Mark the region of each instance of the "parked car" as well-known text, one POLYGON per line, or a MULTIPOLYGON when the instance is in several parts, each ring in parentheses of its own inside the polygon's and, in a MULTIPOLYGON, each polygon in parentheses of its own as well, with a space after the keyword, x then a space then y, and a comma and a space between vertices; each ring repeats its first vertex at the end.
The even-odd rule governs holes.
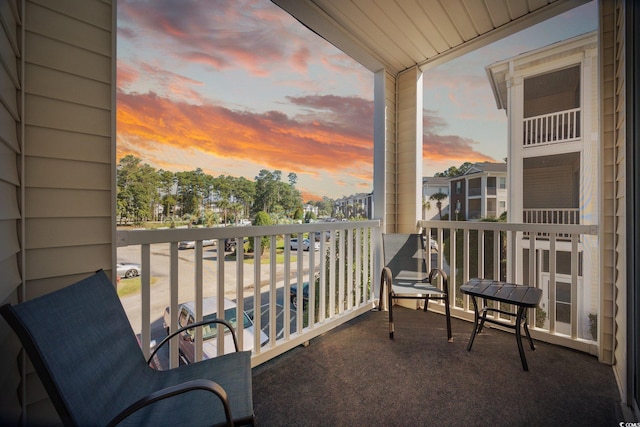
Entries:
MULTIPOLYGON (((234 251, 236 247, 236 239, 234 238, 227 238, 229 239, 225 239, 225 251, 230 252, 234 251)), ((244 245, 245 244, 249 242, 249 239, 245 237, 243 240, 244 245)))
MULTIPOLYGON (((157 352, 150 361, 148 365, 154 369, 161 370, 162 368, 159 359, 157 352)), ((151 340, 150 345, 150 353, 154 350, 156 345, 156 341, 155 340, 151 340)), ((142 343, 139 334, 136 334, 137 341, 142 351, 142 343)))
POLYGON ((132 278, 140 275, 141 268, 140 264, 132 263, 117 263, 117 276, 123 278, 132 278))
MULTIPOLYGON (((309 251, 311 246, 311 242, 308 238, 304 238, 306 239, 303 239, 302 248, 305 251, 309 251)), ((298 238, 292 238, 290 241, 290 249, 293 250, 297 250, 298 248, 298 238)), ((313 243, 314 249, 316 251, 320 250, 320 243, 321 242, 317 241, 313 243)))
MULTIPOLYGON (((298 288, 297 284, 293 284, 290 288, 290 300, 292 307, 296 308, 298 307, 297 292, 297 288, 298 288)), ((302 292, 303 300, 303 308, 308 305, 309 291, 309 282, 303 282, 302 292)))
MULTIPOLYGON (((194 343, 195 329, 189 329, 179 335, 178 341, 180 361, 184 364, 194 363, 195 358, 195 348, 194 343)), ((217 324, 202 326, 203 340, 203 358, 207 359, 217 356, 217 324)), ((195 302, 191 301, 178 306, 178 328, 184 327, 195 322, 195 302)), ((243 350, 252 350, 254 341, 254 322, 244 311, 242 315, 243 337, 243 350)), ((213 319, 217 318, 217 296, 203 298, 203 320, 213 319)), ((236 303, 226 298, 224 298, 224 318, 237 330, 239 321, 236 317, 236 303)), ((225 354, 235 352, 232 336, 228 329, 224 327, 225 331, 224 344, 225 354)), ((166 307, 164 314, 163 326, 169 334, 170 315, 170 308, 166 307)), ((260 342, 263 346, 268 340, 268 336, 260 329, 260 342)))
MULTIPOLYGON (((178 249, 194 249, 195 247, 195 241, 180 241, 178 244, 178 249)), ((203 245, 203 247, 212 246, 216 245, 216 240, 214 239, 206 239, 202 241, 203 245)))

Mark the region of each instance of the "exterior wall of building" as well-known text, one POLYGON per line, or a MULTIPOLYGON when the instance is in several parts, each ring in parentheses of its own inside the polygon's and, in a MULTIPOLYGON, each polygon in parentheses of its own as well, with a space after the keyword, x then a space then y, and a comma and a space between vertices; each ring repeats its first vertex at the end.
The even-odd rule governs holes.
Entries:
MULTIPOLYGON (((21 115, 19 100, 21 92, 20 69, 19 63, 23 47, 19 42, 19 35, 21 31, 21 17, 18 0, 6 0, 0 7, 0 20, 3 24, 0 28, 0 93, 0 240, 0 278, 0 304, 15 303, 19 300, 19 287, 22 281, 20 268, 21 246, 20 239, 21 213, 19 201, 21 177, 18 168, 21 150, 20 126, 19 122, 21 115)), ((0 321, 0 425, 17 425, 21 414, 20 402, 18 390, 21 378, 18 368, 20 345, 18 340, 4 321, 0 321)))
POLYGON ((627 141, 625 135, 626 119, 624 82, 625 74, 625 1, 600 1, 600 49, 602 56, 601 65, 602 131, 601 157, 602 183, 601 204, 602 222, 600 231, 602 266, 600 281, 601 314, 599 320, 599 330, 601 345, 599 356, 601 360, 614 364, 614 371, 624 399, 631 385, 627 383, 627 320, 626 303, 627 299, 626 252, 627 233, 626 226, 625 154, 627 141))
POLYGON ((452 179, 450 182, 450 219, 455 221, 456 217, 462 219, 467 217, 467 193, 466 178, 461 178, 459 179, 452 179))
MULTIPOLYGON (((35 297, 67 285, 99 269, 111 271, 115 262, 114 168, 115 162, 115 7, 110 0, 74 0, 63 2, 39 0, 19 2, 11 0, 0 5, 3 24, 2 39, 2 71, 15 90, 2 93, 0 139, 0 239, 3 243, 0 253, 0 271, 3 277, 0 300, 14 302, 35 297)), ((11 425, 21 416, 28 425, 50 424, 58 417, 26 358, 16 357, 19 347, 4 321, 0 327, 0 362, 2 414, 11 425)))
MULTIPOLYGON (((449 195, 449 184, 448 179, 440 177, 425 177, 423 180, 423 212, 422 219, 427 220, 439 220, 439 212, 435 200, 431 200, 430 197, 435 194, 440 193, 449 195), (428 203, 429 208, 425 208, 425 203, 428 203), (429 182, 431 181, 436 181, 433 183, 429 182)), ((441 210, 443 215, 449 214, 449 196, 447 198, 441 201, 441 210)))

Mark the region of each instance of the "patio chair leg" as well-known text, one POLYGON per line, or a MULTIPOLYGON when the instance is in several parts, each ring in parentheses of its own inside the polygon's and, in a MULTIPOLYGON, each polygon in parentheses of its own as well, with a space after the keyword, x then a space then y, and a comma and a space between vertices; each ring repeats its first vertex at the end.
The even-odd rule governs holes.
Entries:
POLYGON ((445 304, 445 315, 446 319, 447 331, 448 342, 453 342, 451 327, 450 307, 448 295, 446 295, 445 304))
POLYGON ((388 295, 387 306, 388 304, 389 320, 389 338, 392 339, 394 338, 394 332, 393 311, 393 304, 392 297, 393 293, 391 291, 388 295))

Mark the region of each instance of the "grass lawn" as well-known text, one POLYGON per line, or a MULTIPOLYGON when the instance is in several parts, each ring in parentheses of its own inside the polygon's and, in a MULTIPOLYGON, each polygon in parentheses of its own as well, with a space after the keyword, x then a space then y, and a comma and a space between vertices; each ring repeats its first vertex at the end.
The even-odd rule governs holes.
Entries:
MULTIPOLYGON (((140 291, 141 287, 141 280, 140 276, 128 279, 124 278, 119 281, 117 285, 117 293, 120 298, 131 295, 140 291)), ((159 280, 155 277, 151 277, 151 284, 152 286, 159 280)))

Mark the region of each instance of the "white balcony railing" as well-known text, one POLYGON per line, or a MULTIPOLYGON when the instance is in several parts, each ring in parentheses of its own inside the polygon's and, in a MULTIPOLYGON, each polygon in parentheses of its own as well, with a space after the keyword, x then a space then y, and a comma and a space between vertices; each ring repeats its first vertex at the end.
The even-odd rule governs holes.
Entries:
POLYGON ((523 121, 523 147, 529 147, 557 143, 573 141, 580 139, 580 108, 576 108, 553 113, 525 118, 523 121))
POLYGON ((528 224, 567 224, 571 225, 580 224, 580 208, 563 208, 561 209, 523 209, 523 223, 528 224))
MULTIPOLYGON (((237 302, 238 310, 250 312, 256 331, 261 329, 269 336, 266 345, 260 346, 258 333, 254 338, 253 365, 258 365, 350 320, 371 309, 376 299, 380 270, 381 229, 378 221, 364 221, 261 227, 236 227, 203 229, 118 231, 118 247, 139 255, 142 270, 140 293, 122 298, 134 330, 139 333, 146 354, 154 330, 160 340, 167 333, 160 330, 164 308, 169 305, 175 314, 179 303, 191 300, 198 301, 209 295, 223 295, 237 302), (301 234, 322 236, 319 251, 290 251, 290 239, 301 234), (241 243, 246 238, 253 240, 257 248, 265 237, 270 244, 265 256, 256 259, 244 249, 241 243), (289 300, 291 285, 305 282, 318 284, 309 288, 307 306, 298 291, 297 308, 289 300), (224 241, 231 237, 239 244, 237 253, 223 252, 224 241), (178 241, 196 240, 195 250, 178 251, 178 241), (201 242, 206 239, 216 239, 217 246, 203 248, 201 242)), ((419 221, 417 225, 436 238, 438 248, 427 261, 429 268, 438 266, 449 273, 454 316, 471 321, 473 317, 469 299, 460 293, 459 287, 472 277, 485 277, 532 285, 544 289, 541 307, 527 314, 534 338, 594 354, 597 348, 598 301, 596 260, 584 258, 597 253, 597 227, 584 225, 519 224, 491 222, 419 221), (524 236, 546 236, 531 239, 524 236)), ((178 364, 177 341, 168 351, 169 367, 178 364)), ((431 308, 439 313, 444 311, 442 304, 432 303, 431 308)), ((202 355, 202 343, 196 339, 196 355, 202 355)), ((239 342, 243 342, 243 330, 238 328, 239 342)), ((173 317, 170 328, 175 329, 178 319, 173 317)))
MULTIPOLYGON (((436 267, 443 268, 449 275, 449 288, 454 291, 452 315, 469 320, 474 318, 468 297, 459 292, 460 286, 472 277, 483 277, 515 283, 532 285, 543 289, 543 298, 538 309, 531 309, 527 316, 533 338, 594 354, 598 347, 597 336, 599 287, 597 225, 556 224, 526 224, 493 222, 419 221, 418 226, 435 238, 438 244, 438 251, 433 251, 428 261, 428 268, 436 267)), ((435 311, 444 312, 444 305, 432 303, 435 311)))
MULTIPOLYGON (((269 338, 265 345, 260 345, 260 334, 255 332, 252 362, 256 366, 371 309, 374 301, 373 288, 381 266, 374 255, 381 239, 379 221, 359 221, 275 226, 192 229, 134 230, 117 232, 119 258, 123 248, 135 259, 126 261, 141 262, 141 293, 122 298, 134 331, 139 334, 143 350, 147 355, 153 332, 158 336, 165 307, 170 306, 171 330, 177 329, 178 304, 192 300, 197 302, 210 295, 222 295, 236 302, 238 312, 247 311, 253 319, 255 331, 263 330, 269 338), (301 244, 298 250, 290 250, 291 237, 301 240, 303 235, 313 240, 317 234, 320 250, 303 251, 301 244), (306 283, 317 284, 308 287, 308 305, 303 300, 302 286, 298 286, 297 309, 289 298, 291 285, 306 283), (245 249, 243 242, 248 239, 259 249, 265 238, 269 246, 262 257, 255 257, 245 249), (178 251, 178 241, 196 241, 194 250, 178 251), (238 250, 234 253, 224 251, 225 239, 235 239, 238 250), (203 248, 204 239, 215 239, 216 246, 203 248)), ((168 365, 173 367, 178 365, 178 339, 169 346, 168 365)), ((196 337, 195 348, 196 359, 202 357, 202 342, 196 337)), ((243 328, 237 328, 238 342, 243 343, 243 328)), ((224 343, 221 337, 217 345, 219 354, 223 351, 224 343)), ((167 335, 163 331, 158 340, 167 335)))

